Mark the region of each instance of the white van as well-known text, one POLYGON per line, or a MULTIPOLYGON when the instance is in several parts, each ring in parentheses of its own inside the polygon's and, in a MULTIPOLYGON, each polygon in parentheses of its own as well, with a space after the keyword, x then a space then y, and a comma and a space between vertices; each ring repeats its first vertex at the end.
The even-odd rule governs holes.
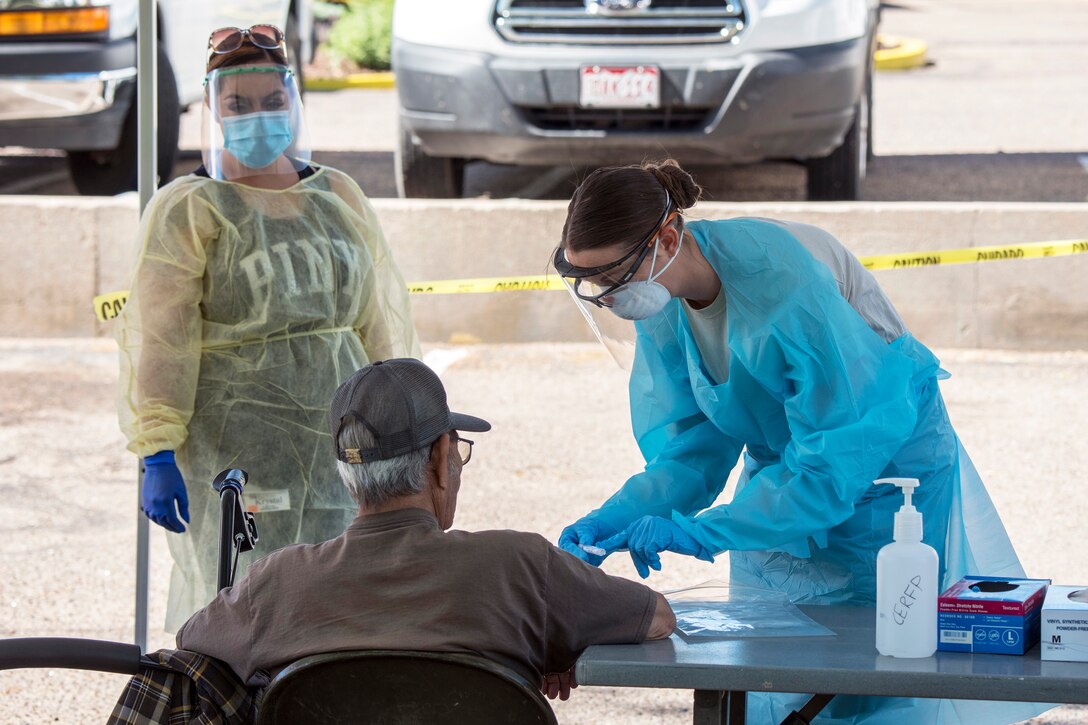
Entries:
MULTIPOLYGON (((136 26, 139 0, 0 0, 0 145, 66 150, 73 181, 81 193, 110 195, 137 188, 136 26)), ((217 28, 231 26, 245 28, 257 23, 271 23, 286 30, 289 59, 297 73, 312 54, 312 20, 307 0, 158 0, 158 173, 167 179, 177 153, 179 117, 186 106, 202 101, 208 35, 217 28)))
POLYGON ((639 162, 669 155, 688 165, 739 164, 771 159, 793 160, 806 164, 809 199, 853 199, 859 196, 870 154, 872 60, 879 17, 879 0, 440 0, 397 0, 394 15, 392 59, 399 97, 400 145, 395 157, 401 196, 445 197, 461 195, 464 163, 475 158, 502 164, 585 166, 639 162))

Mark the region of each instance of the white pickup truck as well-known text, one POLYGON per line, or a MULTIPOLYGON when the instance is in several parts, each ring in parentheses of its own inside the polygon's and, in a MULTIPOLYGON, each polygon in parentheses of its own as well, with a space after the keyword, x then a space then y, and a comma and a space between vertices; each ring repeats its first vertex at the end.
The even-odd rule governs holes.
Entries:
MULTIPOLYGON (((136 39, 138 0, 0 0, 0 145, 66 150, 73 181, 82 194, 115 194, 135 188, 137 168, 136 39)), ((158 169, 161 179, 167 179, 177 153, 179 117, 185 107, 202 100, 208 36, 215 28, 270 23, 286 29, 289 57, 297 72, 312 52, 312 22, 307 0, 158 0, 158 169)))
POLYGON ((806 164, 808 199, 858 199, 871 152, 872 60, 879 17, 879 0, 457 0, 397 0, 394 14, 392 59, 399 97, 400 145, 395 159, 402 196, 461 196, 465 161, 479 159, 502 164, 586 166, 637 162, 669 155, 688 165, 729 165, 781 158, 806 164))

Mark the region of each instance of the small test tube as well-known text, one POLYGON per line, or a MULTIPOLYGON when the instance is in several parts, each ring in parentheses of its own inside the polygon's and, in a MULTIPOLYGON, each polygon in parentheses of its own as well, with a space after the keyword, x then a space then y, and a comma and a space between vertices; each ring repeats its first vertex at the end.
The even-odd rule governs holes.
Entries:
POLYGON ((581 544, 579 544, 579 547, 586 552, 592 555, 599 556, 605 556, 607 553, 605 549, 596 546, 581 544))

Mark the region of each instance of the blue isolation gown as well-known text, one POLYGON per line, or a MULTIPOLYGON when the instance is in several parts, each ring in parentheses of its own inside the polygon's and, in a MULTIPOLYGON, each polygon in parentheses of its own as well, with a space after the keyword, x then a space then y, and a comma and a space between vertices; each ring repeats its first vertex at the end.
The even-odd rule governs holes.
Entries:
MULTIPOLYGON (((903 501, 898 488, 871 484, 882 477, 911 477, 921 481, 913 502, 924 516, 924 540, 940 554, 942 590, 969 573, 1016 577, 1025 575, 995 508, 951 425, 937 382, 946 376, 933 353, 908 333, 888 343, 844 299, 831 272, 781 226, 755 219, 691 222, 686 226, 722 282, 727 307, 728 379, 718 385, 710 378, 679 299, 672 299, 662 313, 636 324, 637 338, 630 388, 633 429, 647 466, 591 515, 619 530, 645 514, 670 517, 712 552, 730 552, 731 582, 785 592, 794 603, 875 605, 877 552, 892 539, 894 514, 903 501), (744 467, 732 502, 709 508, 722 491, 743 450, 744 467)), ((966 725, 1013 722, 1039 714, 1046 705, 895 698, 837 697, 813 723, 962 723, 966 725)), ((749 694, 749 723, 776 723, 803 705, 808 695, 749 694)))

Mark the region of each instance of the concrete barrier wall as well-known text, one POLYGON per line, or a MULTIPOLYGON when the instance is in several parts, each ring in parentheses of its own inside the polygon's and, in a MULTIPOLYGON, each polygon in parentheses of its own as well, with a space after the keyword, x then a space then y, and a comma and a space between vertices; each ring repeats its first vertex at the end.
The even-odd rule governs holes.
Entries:
MULTIPOLYGON (((90 301, 96 293, 128 288, 136 234, 136 198, 132 196, 108 199, 9 197, 0 199, 0 255, 0 336, 76 336, 109 334, 109 325, 95 322, 90 301)), ((1072 257, 882 271, 875 273, 916 335, 931 346, 1039 349, 1088 349, 1088 254, 1072 257)), ((921 203, 751 204, 705 203, 692 210, 692 218, 773 217, 816 224, 831 231, 856 254, 863 255, 1088 237, 1088 204, 927 204, 921 203)), ((374 204, 407 281, 546 273, 565 216, 565 202, 376 200, 374 204)), ((413 297, 416 324, 424 341, 474 340, 495 341, 590 340, 588 328, 565 293, 540 291, 490 294, 422 295, 413 297)))

